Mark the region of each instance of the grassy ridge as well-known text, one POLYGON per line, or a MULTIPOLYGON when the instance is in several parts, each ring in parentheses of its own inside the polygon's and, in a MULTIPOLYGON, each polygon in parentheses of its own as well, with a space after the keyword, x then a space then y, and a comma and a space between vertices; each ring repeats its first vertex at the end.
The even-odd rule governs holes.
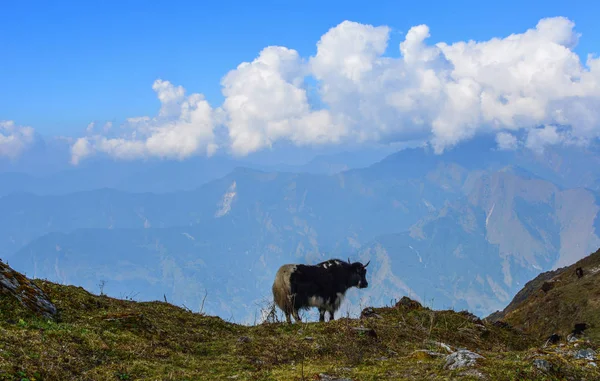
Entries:
POLYGON ((600 343, 600 249, 594 253, 569 266, 541 274, 526 284, 504 311, 490 315, 490 320, 496 320, 500 319, 528 333, 533 337, 541 340, 556 332, 565 338, 573 329, 575 323, 586 323, 589 328, 585 331, 588 338, 600 343), (578 266, 583 269, 583 277, 579 278, 576 273, 578 266))
POLYGON ((547 355, 556 367, 549 373, 539 371, 532 363, 534 357, 540 354, 535 342, 528 336, 515 329, 503 328, 480 320, 470 314, 451 311, 433 311, 426 308, 402 305, 372 309, 370 316, 359 319, 341 319, 328 323, 304 323, 290 326, 282 323, 271 323, 248 327, 229 323, 219 318, 196 314, 163 302, 135 302, 94 295, 79 287, 63 286, 43 281, 34 281, 52 299, 60 313, 55 321, 34 316, 11 295, 0 295, 0 380, 319 380, 319 373, 356 380, 407 379, 479 379, 483 377, 496 380, 558 380, 566 377, 594 379, 600 377, 598 370, 551 353, 547 355), (444 370, 447 352, 435 342, 442 342, 454 347, 463 347, 484 355, 475 368, 463 370, 444 370))

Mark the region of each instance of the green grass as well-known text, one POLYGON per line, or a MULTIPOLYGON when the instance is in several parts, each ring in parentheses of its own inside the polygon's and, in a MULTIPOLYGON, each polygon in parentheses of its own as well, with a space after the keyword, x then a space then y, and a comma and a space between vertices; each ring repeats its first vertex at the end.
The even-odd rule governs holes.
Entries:
POLYGON ((379 316, 366 319, 342 319, 325 323, 312 322, 299 324, 271 323, 248 327, 229 323, 219 318, 196 314, 163 302, 134 302, 93 295, 78 287, 64 286, 42 281, 34 281, 57 305, 60 316, 54 321, 34 316, 11 296, 0 294, 0 380, 308 380, 315 380, 319 373, 348 377, 354 380, 408 379, 419 380, 477 379, 476 375, 442 369, 446 356, 430 356, 418 350, 444 351, 433 342, 440 341, 455 347, 463 347, 485 356, 475 369, 493 380, 558 380, 567 377, 600 378, 599 370, 571 361, 563 361, 558 353, 547 355, 558 368, 549 374, 542 373, 532 366, 532 349, 540 344, 518 330, 502 328, 471 319, 468 315, 449 311, 435 311, 425 308, 390 307, 374 309, 379 316), (356 327, 372 328, 373 335, 356 327))

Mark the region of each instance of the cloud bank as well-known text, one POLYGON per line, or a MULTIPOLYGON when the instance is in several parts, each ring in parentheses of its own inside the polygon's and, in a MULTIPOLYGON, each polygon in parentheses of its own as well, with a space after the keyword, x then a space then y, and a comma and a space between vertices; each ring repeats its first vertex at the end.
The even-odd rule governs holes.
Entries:
POLYGON ((535 27, 520 33, 484 41, 428 44, 429 26, 412 26, 394 54, 386 55, 391 28, 345 21, 327 31, 316 44, 317 50, 314 56, 303 58, 294 49, 278 46, 265 47, 252 62, 243 62, 220 80, 225 101, 218 107, 211 107, 201 94, 186 95, 184 88, 159 79, 152 86, 162 104, 157 116, 128 119, 120 136, 110 137, 105 133, 90 134, 77 140, 72 147, 73 164, 97 152, 123 159, 155 156, 181 159, 198 154, 212 155, 218 148, 242 156, 272 146, 275 142, 285 140, 301 145, 376 142, 384 143, 418 139, 427 140, 437 154, 480 133, 495 134, 499 149, 515 149, 518 145, 541 151, 548 144, 584 144, 600 135, 600 59, 590 56, 584 64, 573 50, 581 36, 574 31, 574 22, 562 17, 541 19, 535 27), (310 80, 318 84, 319 106, 310 101, 307 90, 310 80))
POLYGON ((34 129, 30 127, 16 125, 13 121, 0 121, 0 157, 6 157, 13 159, 17 157, 29 146, 34 142, 34 129))

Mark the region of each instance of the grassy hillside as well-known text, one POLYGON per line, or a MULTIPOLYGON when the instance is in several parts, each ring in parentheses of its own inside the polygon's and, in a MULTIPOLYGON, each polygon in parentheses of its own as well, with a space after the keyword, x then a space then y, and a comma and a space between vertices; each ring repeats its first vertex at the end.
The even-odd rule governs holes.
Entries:
POLYGON ((565 337, 573 330, 575 323, 587 323, 588 329, 584 332, 593 340, 600 341, 600 249, 572 265, 548 272, 543 273, 529 282, 525 286, 505 309, 490 315, 489 320, 502 320, 529 333, 536 338, 545 338, 555 333, 565 337), (583 275, 580 279, 575 272, 578 267, 582 267, 583 275))
POLYGON ((360 319, 343 318, 330 323, 307 323, 292 325, 271 322, 251 327, 231 324, 219 318, 190 312, 163 302, 141 303, 94 295, 81 288, 36 280, 37 284, 56 305, 58 312, 56 319, 45 319, 34 315, 8 293, 0 294, 0 380, 313 380, 343 377, 352 380, 410 379, 463 379, 526 380, 591 379, 600 377, 600 372, 586 360, 573 360, 564 352, 535 349, 539 344, 517 330, 482 322, 473 315, 451 311, 435 311, 408 303, 398 303, 391 307, 371 309, 360 319), (474 366, 456 370, 444 369, 449 351, 436 342, 448 344, 450 352, 463 347, 484 356, 474 366), (553 365, 549 371, 541 371, 532 362, 541 356, 553 365))

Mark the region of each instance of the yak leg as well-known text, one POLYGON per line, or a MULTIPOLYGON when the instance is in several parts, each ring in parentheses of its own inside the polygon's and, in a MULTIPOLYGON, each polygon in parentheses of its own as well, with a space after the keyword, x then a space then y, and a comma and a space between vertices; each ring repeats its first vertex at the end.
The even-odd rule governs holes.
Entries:
POLYGON ((330 315, 329 321, 333 321, 334 319, 334 311, 330 310, 329 313, 329 317, 330 315))
POLYGON ((285 312, 286 322, 290 324, 292 324, 292 323, 291 319, 290 314, 289 312, 285 312))
POLYGON ((301 320, 298 314, 298 310, 293 310, 293 312, 292 313, 294 318, 296 322, 301 322, 301 320))
POLYGON ((324 322, 325 320, 325 314, 326 310, 322 309, 319 309, 319 322, 324 322))

